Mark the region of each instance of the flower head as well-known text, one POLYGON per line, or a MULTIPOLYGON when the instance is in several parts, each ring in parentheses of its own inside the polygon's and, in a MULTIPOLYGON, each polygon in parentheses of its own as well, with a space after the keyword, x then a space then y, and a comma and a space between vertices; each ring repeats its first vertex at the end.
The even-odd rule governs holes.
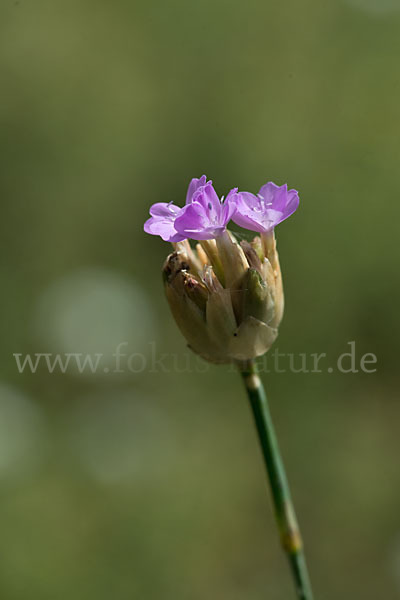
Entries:
POLYGON ((294 188, 288 191, 287 184, 279 186, 271 182, 269 182, 261 187, 257 196, 248 192, 240 192, 236 198, 236 210, 232 217, 233 221, 238 225, 244 228, 261 233, 265 233, 274 229, 274 227, 287 218, 296 210, 299 204, 299 198, 298 193, 294 188))
POLYGON ((230 191, 226 199, 220 201, 214 189, 211 181, 201 185, 202 180, 192 180, 188 192, 187 202, 188 202, 176 219, 174 224, 177 231, 184 237, 199 240, 208 240, 219 237, 225 231, 227 223, 229 222, 236 209, 237 188, 230 191), (194 192, 189 194, 193 188, 194 192))
POLYGON ((170 307, 178 326, 192 349, 209 361, 218 363, 245 362, 263 354, 269 349, 277 336, 284 309, 283 287, 274 232, 274 227, 289 216, 297 209, 299 201, 298 192, 293 189, 288 191, 287 185, 278 186, 270 182, 264 185, 257 196, 247 192, 238 193, 237 188, 231 190, 225 200, 218 197, 211 182, 204 176, 192 179, 188 187, 185 206, 181 208, 172 203, 156 203, 150 209, 151 218, 146 221, 144 228, 146 232, 157 235, 174 244, 175 250, 167 259, 163 270, 165 289, 170 307), (240 226, 261 233, 250 242, 238 242, 233 234, 225 229, 231 219, 240 226), (199 241, 195 248, 191 246, 187 237, 199 241))

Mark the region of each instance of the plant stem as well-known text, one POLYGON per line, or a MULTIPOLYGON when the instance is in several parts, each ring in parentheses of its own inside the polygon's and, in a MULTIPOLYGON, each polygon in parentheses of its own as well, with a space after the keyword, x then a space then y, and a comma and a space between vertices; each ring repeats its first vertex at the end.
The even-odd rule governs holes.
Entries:
POLYGON ((275 511, 283 548, 288 556, 299 600, 312 600, 313 596, 305 559, 301 537, 295 514, 285 471, 273 425, 263 385, 258 375, 256 365, 252 360, 239 367, 241 372, 251 405, 270 483, 275 511))

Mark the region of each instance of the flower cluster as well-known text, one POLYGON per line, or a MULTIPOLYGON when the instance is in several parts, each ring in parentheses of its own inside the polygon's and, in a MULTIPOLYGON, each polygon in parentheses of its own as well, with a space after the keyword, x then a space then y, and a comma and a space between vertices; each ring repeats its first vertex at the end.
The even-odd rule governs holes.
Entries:
POLYGON ((155 203, 150 210, 150 217, 143 226, 145 231, 173 244, 175 251, 168 256, 163 271, 166 295, 176 322, 192 349, 209 361, 219 363, 248 361, 266 352, 274 342, 283 313, 283 294, 281 274, 274 233, 275 226, 287 218, 297 209, 299 202, 298 191, 270 182, 261 187, 257 195, 232 189, 225 199, 218 197, 211 182, 204 176, 190 181, 183 209, 172 203, 155 203), (238 225, 261 234, 249 242, 238 243, 234 235, 226 230, 230 220, 238 225), (188 239, 199 241, 195 247, 190 246, 188 239))
POLYGON ((181 208, 172 203, 156 203, 151 207, 150 212, 151 217, 145 222, 144 229, 147 233, 161 236, 163 240, 174 243, 188 238, 200 241, 214 239, 223 234, 229 221, 233 220, 236 224, 247 229, 261 233, 266 233, 273 230, 275 226, 287 218, 297 209, 299 202, 298 192, 294 189, 288 190, 286 185, 278 186, 270 182, 261 187, 257 195, 247 192, 238 192, 237 188, 232 189, 225 199, 220 200, 211 182, 203 175, 200 179, 195 178, 190 182, 187 193, 185 206, 181 208))

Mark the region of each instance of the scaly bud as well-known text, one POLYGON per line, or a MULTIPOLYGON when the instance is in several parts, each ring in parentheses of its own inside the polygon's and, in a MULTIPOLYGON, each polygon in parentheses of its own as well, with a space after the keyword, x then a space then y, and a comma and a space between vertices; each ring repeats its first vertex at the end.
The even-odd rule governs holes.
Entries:
POLYGON ((242 315, 243 319, 250 316, 263 322, 269 324, 274 316, 275 303, 274 302, 274 291, 266 282, 258 271, 249 267, 243 280, 242 289, 242 315))
POLYGON ((249 266, 242 248, 238 244, 234 236, 226 231, 216 239, 216 243, 224 274, 225 283, 225 287, 232 289, 238 289, 240 286, 244 275, 249 266))
POLYGON ((275 304, 275 314, 271 322, 271 326, 278 327, 282 319, 284 310, 284 297, 281 272, 278 253, 276 247, 276 241, 274 232, 273 230, 262 234, 262 245, 265 253, 264 268, 264 272, 266 279, 270 279, 272 286, 272 280, 275 290, 274 294, 275 304))
POLYGON ((268 259, 262 256, 262 261, 252 244, 244 243, 238 245, 234 237, 229 234, 223 239, 219 238, 216 244, 213 240, 202 243, 197 250, 188 249, 186 245, 181 243, 176 245, 177 250, 167 258, 163 271, 166 293, 173 315, 190 348, 207 360, 216 363, 225 363, 249 360, 265 353, 271 346, 277 335, 277 330, 274 325, 276 288, 274 271, 268 259), (203 265, 202 271, 198 270, 199 263, 203 265), (207 259, 213 264, 206 264, 207 259), (219 272, 214 271, 216 265, 219 272))

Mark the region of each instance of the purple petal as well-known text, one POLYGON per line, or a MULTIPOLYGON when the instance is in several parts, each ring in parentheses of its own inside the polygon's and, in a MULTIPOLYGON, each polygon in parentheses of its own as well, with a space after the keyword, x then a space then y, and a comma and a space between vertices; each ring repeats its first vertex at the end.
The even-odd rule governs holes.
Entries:
POLYGON ((293 189, 291 189, 288 193, 286 207, 284 213, 285 211, 286 218, 292 214, 296 211, 299 205, 299 195, 297 190, 293 189))
POLYGON ((221 204, 218 196, 215 191, 211 181, 206 184, 206 185, 199 188, 194 194, 192 199, 192 203, 197 203, 201 205, 209 216, 210 219, 218 218, 221 214, 221 204))
POLYGON ((185 236, 177 232, 172 221, 153 217, 152 217, 146 221, 144 225, 144 232, 154 235, 158 235, 165 241, 174 243, 185 239, 185 236))
POLYGON ((278 199, 279 200, 281 191, 287 191, 287 183, 280 187, 272 182, 268 182, 260 188, 258 195, 264 198, 266 204, 274 205, 278 199))
POLYGON ((275 197, 272 201, 272 205, 269 210, 269 215, 275 226, 277 225, 287 218, 296 211, 299 205, 299 196, 297 191, 293 189, 287 191, 287 184, 277 189, 275 197))
POLYGON ((185 206, 180 214, 176 219, 175 224, 176 230, 182 232, 185 230, 197 230, 208 225, 205 213, 202 206, 197 203, 192 203, 185 206))
POLYGON ((222 215, 222 223, 226 226, 232 218, 235 213, 237 209, 237 202, 239 194, 237 193, 238 189, 234 187, 228 194, 223 204, 222 215))
POLYGON ((144 232, 154 235, 159 235, 164 241, 173 242, 181 241, 186 238, 184 237, 176 231, 174 224, 176 217, 181 211, 182 209, 171 203, 155 203, 150 209, 151 217, 144 223, 144 232))
MULTIPOLYGON (((186 237, 198 240, 203 240, 212 239, 221 235, 225 228, 221 215, 216 215, 212 204, 211 209, 203 202, 204 198, 202 195, 201 202, 193 200, 192 203, 184 207, 183 211, 175 221, 175 226, 178 232, 186 237)), ((219 213, 222 213, 221 207, 219 205, 219 213)))
POLYGON ((156 217, 174 218, 179 212, 182 209, 172 203, 156 203, 151 206, 150 211, 149 210, 151 216, 156 217))
POLYGON ((190 183, 188 187, 186 198, 186 204, 190 204, 192 201, 193 196, 196 191, 201 187, 202 187, 206 184, 207 180, 206 175, 203 175, 199 178, 193 178, 190 183))
POLYGON ((186 237, 192 239, 199 241, 205 240, 209 240, 214 239, 220 236, 225 231, 225 227, 219 227, 209 226, 211 227, 206 227, 196 230, 186 230, 186 237))
POLYGON ((209 230, 212 226, 203 205, 197 202, 193 202, 190 204, 185 206, 182 212, 176 220, 175 222, 175 226, 178 232, 186 237, 198 240, 209 239, 214 236, 210 232, 209 230))
POLYGON ((232 218, 235 223, 241 227, 261 233, 268 230, 262 222, 262 215, 260 211, 260 199, 256 196, 248 192, 240 192, 236 201, 236 212, 234 213, 232 218))
POLYGON ((257 210, 260 206, 260 199, 255 195, 249 192, 238 192, 238 197, 236 202, 237 206, 244 210, 257 210))

